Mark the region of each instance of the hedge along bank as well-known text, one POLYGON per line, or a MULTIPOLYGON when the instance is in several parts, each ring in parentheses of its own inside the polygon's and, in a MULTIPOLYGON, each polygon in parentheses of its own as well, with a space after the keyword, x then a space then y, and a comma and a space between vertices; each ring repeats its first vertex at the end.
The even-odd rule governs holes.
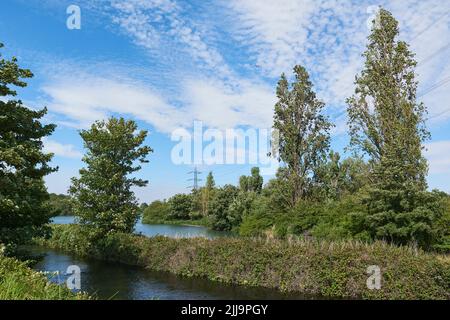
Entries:
POLYGON ((199 238, 191 239, 175 239, 163 237, 148 238, 143 236, 124 234, 112 234, 99 239, 90 241, 89 232, 79 225, 53 225, 53 236, 47 240, 39 239, 37 243, 56 249, 60 249, 79 255, 144 267, 152 270, 168 272, 187 277, 200 277, 224 283, 272 288, 291 293, 298 292, 307 295, 332 298, 395 299, 450 299, 450 262, 443 257, 406 247, 399 247, 380 242, 369 244, 357 242, 321 242, 301 240, 284 241, 243 238, 224 238, 212 240, 199 238), (380 286, 377 290, 376 271, 378 267, 380 272, 380 286))

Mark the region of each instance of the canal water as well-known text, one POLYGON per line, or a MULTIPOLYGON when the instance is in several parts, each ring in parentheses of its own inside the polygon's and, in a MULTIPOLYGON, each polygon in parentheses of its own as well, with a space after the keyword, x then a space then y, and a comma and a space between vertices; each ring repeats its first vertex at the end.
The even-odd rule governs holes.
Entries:
MULTIPOLYGON (((173 299, 190 300, 215 299, 306 299, 299 295, 285 295, 275 290, 259 288, 251 288, 239 286, 226 285, 198 278, 183 278, 168 273, 148 271, 142 268, 91 259, 84 259, 65 253, 40 247, 34 247, 31 252, 44 257, 34 266, 35 270, 48 273, 50 281, 64 285, 68 279, 67 270, 69 266, 76 265, 81 269, 81 289, 95 297, 103 299, 140 300, 154 299, 169 300, 173 299)), ((136 232, 149 236, 160 235, 171 237, 190 237, 201 236, 209 238, 216 238, 222 236, 228 236, 228 234, 212 232, 202 227, 158 225, 144 225, 139 222, 136 228, 136 232)), ((56 217, 52 223, 74 223, 74 217, 56 217)))

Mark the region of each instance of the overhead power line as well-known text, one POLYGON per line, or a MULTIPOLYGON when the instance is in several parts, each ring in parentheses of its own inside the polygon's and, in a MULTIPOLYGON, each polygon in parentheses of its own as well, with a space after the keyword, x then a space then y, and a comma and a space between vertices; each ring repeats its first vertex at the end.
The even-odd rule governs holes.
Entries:
POLYGON ((437 19, 435 20, 429 25, 416 34, 410 41, 412 41, 416 39, 426 32, 427 31, 450 13, 450 12, 446 12, 437 19))
POLYGON ((450 82, 450 76, 449 76, 434 84, 420 93, 418 96, 418 98, 420 98, 441 87, 450 82))
POLYGON ((439 117, 445 114, 450 112, 450 108, 444 110, 443 111, 428 118, 427 120, 431 120, 439 117))
POLYGON ((425 64, 429 61, 433 59, 444 51, 450 48, 450 42, 444 46, 439 49, 432 54, 421 61, 417 64, 417 67, 421 66, 425 64))
POLYGON ((203 180, 199 178, 199 175, 203 173, 199 171, 198 172, 197 167, 194 167, 196 168, 192 171, 188 172, 188 174, 193 174, 193 178, 187 180, 189 181, 193 181, 193 185, 187 187, 194 190, 198 190, 198 182, 202 181, 203 180))

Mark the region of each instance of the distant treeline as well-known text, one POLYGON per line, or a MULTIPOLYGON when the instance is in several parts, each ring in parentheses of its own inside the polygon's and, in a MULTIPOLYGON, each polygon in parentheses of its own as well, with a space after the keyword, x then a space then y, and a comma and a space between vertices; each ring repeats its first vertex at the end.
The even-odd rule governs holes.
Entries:
POLYGON ((52 215, 55 216, 70 216, 74 215, 73 208, 72 198, 71 197, 67 195, 61 194, 50 193, 48 203, 51 209, 52 215))

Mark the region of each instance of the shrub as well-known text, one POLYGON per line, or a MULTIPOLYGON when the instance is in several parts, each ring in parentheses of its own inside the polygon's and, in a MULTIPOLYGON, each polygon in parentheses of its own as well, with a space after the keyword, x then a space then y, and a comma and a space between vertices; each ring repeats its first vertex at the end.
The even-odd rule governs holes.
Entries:
POLYGON ((159 201, 159 200, 153 202, 144 209, 143 216, 143 220, 142 218, 143 223, 152 223, 153 221, 164 220, 168 218, 170 214, 170 208, 169 204, 165 201, 159 201))
POLYGON ((233 226, 231 219, 235 220, 235 216, 229 211, 230 206, 233 202, 237 196, 239 191, 237 187, 230 185, 225 185, 223 188, 217 189, 212 200, 209 204, 208 212, 211 217, 212 223, 212 228, 216 230, 231 230, 233 226))
POLYGON ((191 195, 183 194, 178 194, 170 198, 168 202, 169 206, 169 218, 172 219, 189 219, 193 206, 193 200, 191 195))
POLYGON ((371 239, 385 239, 396 244, 405 245, 411 243, 415 243, 424 249, 428 249, 437 244, 442 240, 444 230, 441 225, 445 215, 445 203, 447 198, 446 194, 438 191, 426 192, 411 190, 406 190, 390 191, 374 189, 372 188, 369 192, 367 198, 363 200, 364 208, 360 211, 353 214, 352 225, 353 233, 357 236, 360 234, 369 235, 371 239))

